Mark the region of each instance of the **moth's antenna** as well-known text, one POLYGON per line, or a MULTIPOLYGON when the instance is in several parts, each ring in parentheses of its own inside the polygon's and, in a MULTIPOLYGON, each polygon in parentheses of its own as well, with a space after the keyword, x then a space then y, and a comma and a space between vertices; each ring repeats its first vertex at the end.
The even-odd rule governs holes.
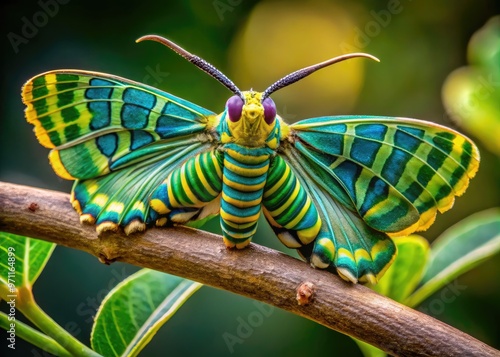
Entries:
POLYGON ((167 39, 157 35, 147 35, 143 36, 136 40, 136 43, 141 42, 147 40, 155 41, 160 43, 168 47, 180 55, 217 80, 227 88, 234 93, 244 100, 243 95, 236 85, 225 75, 219 70, 212 65, 201 58, 185 50, 173 42, 167 39))
POLYGON ((317 64, 298 70, 282 78, 274 83, 265 90, 262 97, 262 101, 266 98, 271 94, 276 91, 293 83, 298 81, 307 76, 318 70, 339 62, 349 59, 359 57, 365 57, 380 62, 380 60, 374 56, 364 53, 352 53, 339 56, 317 64))

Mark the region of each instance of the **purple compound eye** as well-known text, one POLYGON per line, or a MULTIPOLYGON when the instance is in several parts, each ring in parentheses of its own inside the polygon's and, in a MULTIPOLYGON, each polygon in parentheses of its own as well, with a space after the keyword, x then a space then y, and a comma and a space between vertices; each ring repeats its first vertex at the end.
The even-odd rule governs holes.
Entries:
POLYGON ((229 118, 232 122, 236 122, 240 120, 243 106, 244 104, 243 100, 238 96, 234 95, 227 100, 226 105, 229 118))
POLYGON ((276 116, 276 107, 274 102, 271 98, 267 97, 262 103, 262 104, 264 108, 264 118, 267 124, 271 125, 274 121, 276 116))

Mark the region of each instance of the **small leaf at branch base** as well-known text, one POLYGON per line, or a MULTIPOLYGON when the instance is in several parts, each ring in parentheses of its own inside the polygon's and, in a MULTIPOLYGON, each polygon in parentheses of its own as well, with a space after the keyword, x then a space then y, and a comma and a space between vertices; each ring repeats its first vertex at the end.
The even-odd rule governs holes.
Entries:
POLYGON ((26 287, 30 291, 32 286, 44 268, 54 249, 56 244, 35 239, 3 232, 0 232, 0 296, 6 300, 6 295, 15 293, 14 288, 26 287))

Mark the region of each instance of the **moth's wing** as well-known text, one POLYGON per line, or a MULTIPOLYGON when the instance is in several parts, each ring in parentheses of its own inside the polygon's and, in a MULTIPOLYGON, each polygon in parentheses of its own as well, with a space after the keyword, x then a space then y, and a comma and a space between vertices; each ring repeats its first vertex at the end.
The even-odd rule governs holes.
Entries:
POLYGON ((41 144, 48 148, 53 148, 49 156, 52 166, 58 175, 67 179, 85 179, 99 176, 135 163, 162 151, 161 146, 151 144, 164 141, 168 139, 207 133, 206 141, 210 140, 217 118, 213 113, 198 106, 152 87, 115 76, 93 72, 70 70, 63 70, 44 73, 29 80, 24 86, 22 92, 23 101, 26 105, 26 120, 35 126, 34 131, 41 144))
MULTIPOLYGON (((156 185, 165 179, 172 168, 196 154, 211 149, 210 143, 217 140, 215 130, 218 118, 215 114, 198 106, 152 87, 115 76, 100 73, 72 70, 63 70, 44 73, 29 80, 24 86, 22 92, 23 101, 26 105, 26 119, 35 126, 34 131, 41 144, 52 149, 49 158, 55 173, 64 178, 77 180, 73 189, 74 205, 83 215, 84 220, 126 225, 132 223, 129 219, 141 204, 147 203, 147 198, 156 185)), ((150 221, 146 209, 136 217, 140 223, 150 221)))
POLYGON ((355 210, 370 227, 394 236, 402 236, 427 229, 434 221, 437 211, 444 212, 453 206, 455 196, 459 196, 466 190, 470 179, 476 174, 479 164, 479 151, 470 139, 451 129, 432 123, 413 119, 369 116, 339 116, 304 120, 290 126, 290 137, 293 142, 293 146, 322 177, 322 184, 335 198, 348 207, 355 210))
MULTIPOLYGON (((353 282, 376 283, 390 265, 396 253, 396 248, 392 240, 384 233, 367 226, 360 217, 337 198, 336 188, 332 186, 333 182, 325 176, 321 176, 321 172, 308 161, 300 152, 289 146, 282 151, 281 156, 287 161, 314 204, 322 222, 321 228, 319 233, 314 241, 297 249, 301 256, 308 261, 315 267, 330 270, 339 274, 343 279, 353 282)), ((273 227, 279 235, 282 228, 273 227)))
POLYGON ((97 224, 96 230, 99 234, 105 231, 115 231, 120 226, 124 227, 126 235, 144 230, 147 224, 155 223, 162 225, 166 223, 157 221, 160 217, 150 206, 150 197, 166 179, 172 171, 182 165, 188 159, 213 148, 209 143, 194 142, 181 137, 181 139, 170 139, 168 143, 158 143, 162 150, 157 155, 126 167, 95 178, 76 181, 73 187, 71 199, 73 206, 80 214, 82 223, 97 224))
POLYGON ((406 118, 345 116, 307 119, 289 126, 282 123, 282 155, 294 170, 314 202, 323 221, 321 232, 313 243, 298 249, 313 265, 323 268, 333 264, 341 276, 348 280, 375 282, 387 268, 395 252, 394 245, 387 235, 405 235, 428 228, 434 220, 438 210, 444 212, 453 205, 454 197, 462 194, 478 169, 479 155, 477 148, 469 139, 450 129, 431 123, 406 118))

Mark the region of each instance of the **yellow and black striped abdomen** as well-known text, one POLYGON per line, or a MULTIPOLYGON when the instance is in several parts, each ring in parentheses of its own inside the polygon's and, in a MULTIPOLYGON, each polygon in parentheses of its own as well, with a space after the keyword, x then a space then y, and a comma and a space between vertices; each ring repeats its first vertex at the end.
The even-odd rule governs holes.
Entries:
POLYGON ((244 147, 234 144, 229 144, 225 146, 223 166, 223 178, 221 204, 220 212, 221 218, 221 225, 226 246, 241 248, 248 245, 257 228, 257 221, 260 215, 262 197, 269 168, 270 154, 266 148, 250 148, 244 147))
POLYGON ((266 218, 276 232, 282 243, 291 248, 297 248, 310 243, 317 237, 321 227, 321 220, 315 206, 308 194, 299 181, 290 167, 281 156, 276 156, 273 160, 264 190, 263 199, 263 207, 266 218))

